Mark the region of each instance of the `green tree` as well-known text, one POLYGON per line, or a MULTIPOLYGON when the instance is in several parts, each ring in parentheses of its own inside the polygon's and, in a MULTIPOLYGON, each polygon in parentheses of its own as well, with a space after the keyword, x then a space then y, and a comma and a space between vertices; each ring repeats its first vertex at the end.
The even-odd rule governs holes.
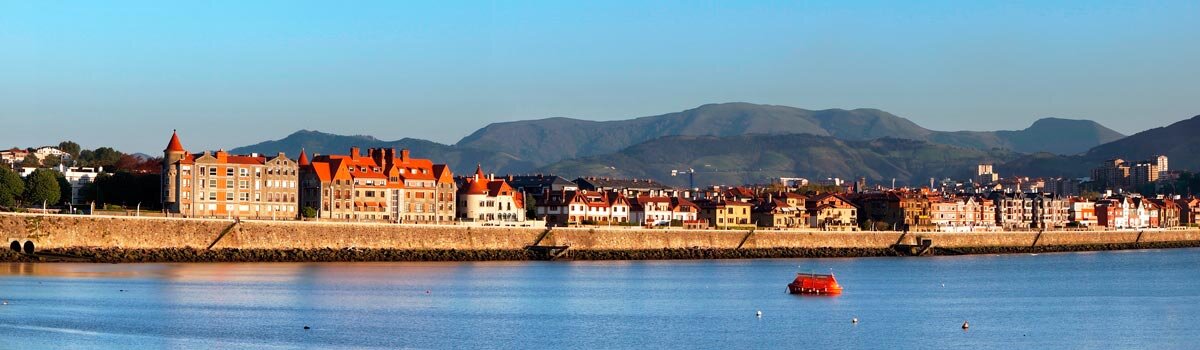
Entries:
POLYGON ((68 153, 73 160, 79 157, 81 150, 80 145, 72 141, 63 141, 59 143, 58 148, 62 151, 68 153))
POLYGON ((54 171, 43 169, 38 169, 25 178, 25 192, 23 197, 26 203, 33 205, 39 205, 43 203, 52 204, 56 204, 60 200, 61 194, 60 187, 55 175, 54 171))
POLYGON ((91 152, 91 159, 88 165, 91 166, 101 166, 114 169, 123 154, 110 147, 100 147, 91 152))
POLYGON ((105 173, 101 173, 81 190, 86 202, 94 202, 100 205, 107 203, 107 199, 103 191, 103 188, 112 181, 112 175, 105 173))
POLYGON ((317 210, 311 207, 305 206, 302 210, 302 216, 305 218, 313 218, 317 216, 317 210))
POLYGON ((16 206, 16 199, 12 195, 12 194, 7 191, 0 191, 0 207, 11 208, 16 206))
POLYGON ((48 155, 43 159, 41 163, 43 167, 51 168, 56 167, 63 164, 63 160, 61 156, 55 155, 48 155))
POLYGON ((32 154, 28 154, 22 161, 18 166, 25 167, 33 167, 31 168, 41 167, 41 161, 37 157, 32 154))
POLYGON ((60 191, 60 202, 64 204, 70 204, 72 197, 72 186, 62 173, 55 171, 54 172, 60 191))
POLYGON ((4 166, 0 166, 0 205, 11 207, 16 205, 25 188, 24 183, 20 176, 15 172, 4 166))
POLYGON ((94 155, 93 151, 89 150, 81 150, 79 156, 74 158, 74 166, 91 166, 91 163, 94 159, 94 155))

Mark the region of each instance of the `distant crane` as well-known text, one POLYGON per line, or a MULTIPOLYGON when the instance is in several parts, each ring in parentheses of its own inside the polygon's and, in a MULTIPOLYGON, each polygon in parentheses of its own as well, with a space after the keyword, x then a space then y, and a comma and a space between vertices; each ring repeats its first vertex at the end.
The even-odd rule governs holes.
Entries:
POLYGON ((689 179, 689 185, 688 190, 696 189, 694 179, 695 172, 694 168, 689 168, 685 171, 675 170, 671 170, 671 177, 677 177, 680 172, 687 172, 689 179))

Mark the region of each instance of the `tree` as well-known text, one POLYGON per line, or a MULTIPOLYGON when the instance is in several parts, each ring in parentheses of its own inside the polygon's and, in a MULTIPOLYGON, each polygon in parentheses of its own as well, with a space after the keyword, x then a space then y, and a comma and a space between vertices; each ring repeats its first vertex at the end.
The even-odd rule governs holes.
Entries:
POLYGON ((26 156, 18 166, 25 167, 30 167, 32 168, 41 167, 41 162, 35 155, 31 153, 26 156))
POLYGON ((77 159, 80 155, 81 149, 80 145, 72 141, 63 141, 58 144, 58 149, 69 154, 72 159, 77 159))
POLYGON ((7 191, 0 191, 0 207, 11 208, 16 206, 16 199, 12 195, 12 194, 7 191))
POLYGON ((86 162, 87 166, 113 168, 119 161, 123 154, 110 147, 101 147, 91 151, 81 151, 80 159, 86 162))
POLYGON ((57 155, 48 155, 43 159, 41 163, 43 167, 51 168, 56 167, 63 164, 63 160, 61 156, 57 155))
POLYGON ((15 172, 4 166, 0 166, 0 205, 9 206, 15 206, 20 197, 24 191, 24 183, 20 176, 15 172))
POLYGON ((317 210, 311 207, 307 206, 304 206, 302 210, 302 216, 305 218, 313 218, 317 216, 317 210))
POLYGON ((70 183, 63 174, 57 171, 54 171, 55 176, 60 190, 60 199, 61 203, 66 204, 70 204, 72 200, 72 187, 70 183))
POLYGON ((86 184, 81 191, 85 202, 95 202, 99 204, 107 203, 102 188, 106 184, 112 181, 112 176, 107 173, 101 173, 90 183, 86 184))
POLYGON ((45 169, 38 169, 25 178, 25 192, 23 198, 27 203, 39 205, 43 203, 52 204, 57 204, 61 196, 60 186, 53 171, 45 169))

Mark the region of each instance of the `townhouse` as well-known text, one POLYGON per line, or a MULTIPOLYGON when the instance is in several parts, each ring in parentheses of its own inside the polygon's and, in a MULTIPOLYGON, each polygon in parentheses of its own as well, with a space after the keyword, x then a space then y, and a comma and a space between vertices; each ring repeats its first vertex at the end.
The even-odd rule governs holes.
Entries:
POLYGON ((541 200, 536 203, 535 210, 537 218, 545 220, 548 226, 591 225, 607 225, 629 223, 631 209, 628 200, 616 193, 582 190, 577 191, 561 191, 544 193, 541 200))
POLYGON ((810 198, 806 202, 806 210, 810 228, 815 228, 827 231, 858 231, 858 207, 842 196, 834 193, 828 193, 810 198))
POLYGON ((751 220, 751 213, 752 205, 748 203, 732 200, 727 200, 723 198, 719 198, 714 200, 704 199, 696 202, 700 209, 698 216, 699 220, 707 222, 709 227, 720 228, 745 227, 755 225, 751 220))
POLYGON ((696 222, 698 218, 699 207, 690 201, 679 197, 649 196, 643 195, 629 199, 630 209, 630 222, 650 226, 679 225, 696 222))

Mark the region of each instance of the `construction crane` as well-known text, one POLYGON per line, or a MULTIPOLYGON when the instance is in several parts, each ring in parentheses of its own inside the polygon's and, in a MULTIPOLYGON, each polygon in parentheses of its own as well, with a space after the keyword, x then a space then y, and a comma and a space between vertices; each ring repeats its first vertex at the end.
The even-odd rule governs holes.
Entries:
POLYGON ((676 177, 682 172, 687 172, 689 179, 689 185, 688 190, 696 189, 694 179, 695 172, 694 168, 689 168, 685 171, 675 170, 676 169, 671 170, 671 176, 676 177))

